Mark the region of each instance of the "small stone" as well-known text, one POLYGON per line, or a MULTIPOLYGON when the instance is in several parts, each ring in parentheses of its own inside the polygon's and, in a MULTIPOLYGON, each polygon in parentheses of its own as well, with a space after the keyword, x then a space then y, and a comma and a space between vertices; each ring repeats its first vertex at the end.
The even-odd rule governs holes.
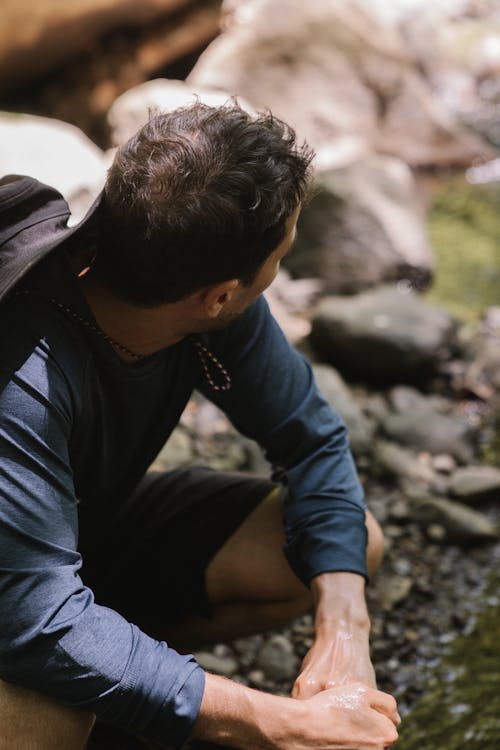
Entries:
POLYGON ((443 525, 437 524, 431 524, 426 527, 426 533, 428 538, 432 541, 440 542, 445 540, 447 535, 446 530, 443 525))
POLYGON ((262 686, 266 680, 264 672, 261 670, 253 670, 248 673, 248 679, 250 683, 258 687, 262 686))
POLYGON ((214 653, 201 651, 194 654, 195 657, 200 666, 208 672, 228 677, 233 676, 238 670, 238 663, 235 658, 227 657, 217 657, 214 653))
POLYGON ((405 499, 401 498, 394 503, 391 507, 389 513, 391 519, 399 521, 403 521, 407 520, 410 516, 409 504, 405 499))
POLYGON ((408 576, 411 572, 411 564, 408 560, 401 558, 402 559, 395 560, 393 564, 393 568, 396 574, 403 576, 408 576))
MULTIPOLYGON (((480 541, 497 539, 499 535, 497 527, 484 515, 460 503, 432 496, 412 500, 412 516, 425 526, 428 535, 430 527, 437 525, 444 528, 446 541, 461 544, 469 544, 480 541)), ((432 530, 431 534, 436 534, 436 530, 432 530)), ((437 537, 441 534, 439 530, 437 537)))
POLYGON ((392 538, 397 538, 401 537, 404 533, 404 529, 399 526, 393 524, 389 524, 384 527, 384 533, 387 537, 392 538))
POLYGON ((500 500, 500 469, 490 466, 468 466, 456 470, 451 477, 449 487, 450 493, 465 503, 472 503, 490 500, 500 500))
POLYGON ((448 454, 438 454, 433 456, 432 463, 434 470, 440 473, 446 474, 450 474, 456 467, 456 462, 452 456, 448 454))
POLYGON ((377 581, 376 587, 377 597, 383 610, 389 610, 404 600, 409 594, 413 584, 412 580, 408 577, 402 576, 396 574, 381 576, 377 581))
POLYGON ((256 663, 256 667, 264 672, 267 679, 279 681, 288 680, 297 675, 298 665, 298 660, 293 649, 292 645, 288 639, 282 635, 277 634, 270 637, 262 648, 257 657, 256 663))

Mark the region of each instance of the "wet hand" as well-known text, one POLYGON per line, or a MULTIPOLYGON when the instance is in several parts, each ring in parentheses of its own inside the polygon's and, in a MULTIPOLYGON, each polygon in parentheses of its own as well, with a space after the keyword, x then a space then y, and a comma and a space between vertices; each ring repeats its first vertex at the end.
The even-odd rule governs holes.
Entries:
POLYGON ((324 691, 297 703, 301 707, 303 727, 301 739, 289 737, 287 741, 287 750, 304 750, 309 747, 318 750, 383 750, 396 742, 398 737, 396 728, 400 721, 396 703, 392 696, 360 683, 352 683, 324 691))
POLYGON ((292 691, 292 697, 299 699, 306 699, 321 691, 355 682, 360 682, 371 688, 376 688, 375 673, 370 659, 368 633, 365 628, 357 628, 351 624, 345 623, 339 623, 331 633, 317 636, 311 648, 304 658, 300 673, 295 682, 292 691))

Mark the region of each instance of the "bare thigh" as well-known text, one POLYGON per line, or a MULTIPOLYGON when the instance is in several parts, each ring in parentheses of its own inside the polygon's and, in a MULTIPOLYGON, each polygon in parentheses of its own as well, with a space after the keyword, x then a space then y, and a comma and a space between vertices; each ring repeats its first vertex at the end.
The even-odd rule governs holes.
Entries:
POLYGON ((57 704, 45 696, 0 680, 0 750, 83 750, 85 746, 95 719, 93 714, 57 704))
POLYGON ((277 601, 307 596, 309 591, 293 573, 283 551, 285 540, 279 489, 276 489, 261 502, 215 555, 206 570, 206 586, 210 601, 214 604, 230 601, 277 601))
MULTIPOLYGON (((206 570, 206 581, 207 591, 210 601, 215 604, 231 601, 278 601, 309 598, 309 591, 295 575, 290 567, 283 550, 285 539, 279 490, 276 490, 264 499, 225 543, 212 560, 206 570)), ((365 521, 368 533, 367 564, 370 576, 375 573, 381 562, 383 551, 383 536, 379 525, 370 511, 365 511, 365 521)))

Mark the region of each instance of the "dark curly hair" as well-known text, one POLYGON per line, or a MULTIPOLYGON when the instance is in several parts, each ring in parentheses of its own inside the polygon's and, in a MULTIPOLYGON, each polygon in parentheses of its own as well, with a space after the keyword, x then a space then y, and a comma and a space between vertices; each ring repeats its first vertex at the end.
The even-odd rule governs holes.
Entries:
POLYGON ((251 116, 233 101, 221 107, 210 107, 200 103, 155 116, 119 150, 108 173, 100 219, 101 237, 93 272, 121 298, 142 307, 176 301, 205 286, 234 278, 250 285, 265 260, 282 241, 286 232, 285 223, 305 197, 310 183, 310 168, 313 152, 305 143, 298 147, 294 130, 269 113, 251 116))

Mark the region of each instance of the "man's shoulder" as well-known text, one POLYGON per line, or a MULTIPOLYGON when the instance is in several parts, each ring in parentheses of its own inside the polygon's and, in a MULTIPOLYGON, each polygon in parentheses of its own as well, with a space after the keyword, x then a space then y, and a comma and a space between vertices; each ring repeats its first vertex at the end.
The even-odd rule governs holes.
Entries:
POLYGON ((74 393, 82 379, 86 364, 86 355, 63 315, 53 308, 50 301, 30 294, 17 293, 0 305, 0 387, 4 387, 11 379, 16 379, 26 387, 42 392, 52 401, 65 393, 74 393))

